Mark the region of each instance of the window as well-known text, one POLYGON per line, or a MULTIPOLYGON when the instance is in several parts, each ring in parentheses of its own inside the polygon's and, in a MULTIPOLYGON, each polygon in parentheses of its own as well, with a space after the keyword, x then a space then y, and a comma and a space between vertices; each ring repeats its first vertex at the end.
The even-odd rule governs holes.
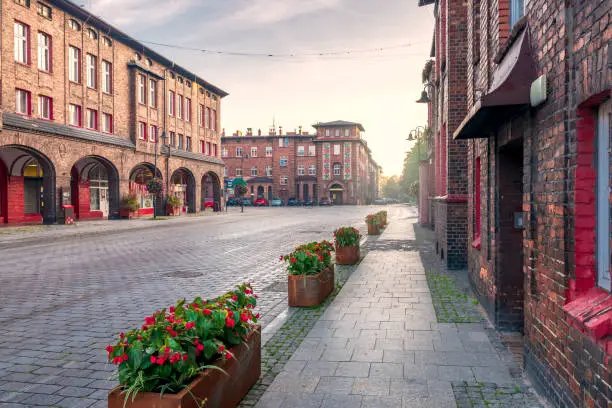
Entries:
POLYGON ((212 150, 212 146, 210 142, 206 142, 206 147, 207 155, 211 155, 213 153, 212 150))
POLYGON ((15 0, 15 3, 23 6, 29 8, 30 6, 30 0, 15 0))
POLYGON ((474 176, 474 201, 473 205, 474 211, 474 221, 473 225, 474 229, 474 239, 476 240, 480 238, 481 226, 481 160, 478 156, 475 161, 474 176))
POLYGON ((279 147, 288 147, 289 145, 289 138, 279 138, 279 147))
POLYGON ((42 3, 38 3, 37 10, 39 15, 48 19, 52 19, 52 10, 49 6, 42 3))
POLYGON ((271 177, 272 175, 272 168, 271 166, 267 166, 266 169, 266 175, 267 177, 271 177))
POLYGON ((285 176, 280 176, 280 185, 288 185, 288 176, 284 175, 285 176))
POLYGON ((298 156, 303 157, 305 154, 305 147, 303 146, 298 146, 298 156))
POLYGON ((106 61, 102 61, 102 91, 109 94, 112 93, 112 65, 110 62, 106 61))
POLYGON ((142 122, 139 122, 138 125, 138 138, 142 140, 146 140, 147 136, 147 128, 146 123, 142 122))
POLYGON ((14 45, 15 61, 25 64, 29 64, 30 59, 29 52, 29 26, 19 22, 15 22, 14 27, 14 45))
POLYGON ((266 157, 271 157, 272 155, 272 146, 266 146, 266 157))
POLYGON ((68 116, 69 124, 73 126, 82 126, 81 105, 69 104, 69 114, 68 116))
POLYGON ((206 107, 205 110, 205 128, 210 128, 210 108, 206 107))
POLYGON ((157 107, 157 84, 155 80, 151 79, 149 79, 149 103, 150 107, 155 108, 157 107))
POLYGON ((177 117, 180 119, 184 118, 183 117, 183 97, 182 95, 178 95, 177 104, 177 117))
POLYGON ((344 134, 345 137, 349 137, 350 135, 350 131, 349 129, 345 129, 344 134))
POLYGON ((86 109, 86 128, 96 130, 98 129, 98 113, 96 110, 90 109, 86 109))
POLYGON ((198 121, 199 125, 203 127, 204 126, 204 122, 205 108, 201 103, 199 106, 198 117, 198 121))
POLYGON ((16 112, 20 114, 26 115, 30 115, 31 111, 31 93, 28 91, 20 89, 16 89, 16 112))
POLYGON ((38 69, 49 72, 51 71, 51 37, 45 33, 39 32, 38 35, 38 53, 37 57, 38 63, 38 69))
POLYGON ((168 102, 168 109, 170 117, 175 115, 175 94, 173 91, 169 91, 168 102))
POLYGON ((151 65, 152 67, 152 60, 149 58, 148 57, 145 61, 145 64, 150 67, 151 65))
POLYGON ((87 70, 87 87, 94 89, 97 87, 97 59, 95 55, 87 54, 86 58, 87 70))
POLYGON ((184 149, 184 138, 182 134, 178 134, 178 149, 184 149))
POLYGON ((330 136, 330 129, 325 129, 325 136, 328 137, 330 136))
POLYGON ((80 83, 80 49, 70 45, 69 50, 69 80, 76 83, 80 83))
POLYGON ((312 176, 316 175, 316 165, 310 165, 308 169, 308 174, 312 176))
POLYGON ((192 138, 190 136, 186 136, 186 150, 188 151, 192 151, 192 138))
POLYGON ((340 135, 340 131, 339 129, 335 129, 335 137, 339 137, 340 135))
POLYGON ((108 47, 112 47, 112 41, 111 39, 107 37, 103 37, 103 44, 108 47))
POLYGON ((251 170, 251 176, 256 176, 258 175, 258 171, 257 167, 252 167, 251 170))
POLYGON ((216 143, 214 144, 213 145, 213 157, 217 157, 218 155, 218 147, 216 143))
POLYGON ((339 163, 335 163, 333 166, 333 175, 336 176, 340 176, 341 174, 341 164, 339 163))
POLYGON ((39 95, 38 100, 38 115, 41 119, 52 120, 53 118, 53 107, 52 98, 43 95, 39 95))
POLYGON ((143 75, 138 75, 138 102, 141 104, 146 104, 146 77, 143 75))
POLYGON ((315 156, 316 154, 316 146, 312 145, 314 146, 309 146, 309 151, 308 155, 311 156, 315 156))
POLYGON ((191 120, 191 100, 190 98, 186 98, 185 101, 185 120, 188 122, 192 121, 191 120))
POLYGON ((112 133, 113 131, 113 117, 112 115, 107 113, 103 113, 102 116, 102 131, 106 133, 112 133))
POLYGON ((96 31, 90 28, 88 29, 87 30, 87 36, 91 39, 95 40, 99 37, 98 36, 96 32, 96 31))
POLYGON ((258 149, 257 147, 251 147, 251 157, 257 157, 258 149))
POLYGON ((222 150, 222 156, 223 158, 228 157, 228 152, 227 148, 223 147, 222 150))
POLYGON ((169 132, 170 136, 170 146, 176 147, 176 136, 175 132, 171 132, 173 131, 169 132))
POLYGON ((280 166, 283 167, 287 167, 288 165, 288 160, 287 156, 281 156, 280 161, 280 166))
POLYGON ((297 174, 301 176, 305 175, 305 166, 303 165, 299 165, 297 170, 297 174))
POLYGON ((236 168, 235 173, 237 177, 241 177, 242 175, 242 168, 236 168))
POLYGON ((243 151, 242 147, 236 147, 235 152, 236 153, 235 156, 238 157, 242 157, 243 153, 243 151))
POLYGON ((135 59, 138 61, 140 61, 142 58, 141 54, 137 52, 136 54, 135 52, 135 59))
POLYGON ((510 9, 510 25, 511 29, 524 15, 525 9, 525 0, 511 0, 510 9))
POLYGON ((152 125, 150 125, 149 130, 149 141, 152 142, 156 142, 158 134, 158 130, 156 126, 152 125))
POLYGON ((333 154, 336 155, 340 155, 341 146, 338 144, 334 144, 333 147, 333 154))
POLYGON ((72 30, 79 31, 81 30, 81 26, 80 25, 76 20, 72 19, 70 21, 69 19, 68 25, 72 30))
POLYGON ((211 129, 216 132, 217 130, 217 111, 213 109, 211 109, 211 129))
POLYGON ((597 127, 597 151, 596 155, 597 173, 597 177, 596 190, 597 194, 596 215, 596 229, 597 245, 596 249, 597 267, 597 285, 609 291, 612 290, 611 286, 610 265, 610 225, 611 221, 610 210, 610 140, 611 136, 610 129, 610 124, 612 113, 612 101, 609 100, 600 106, 597 113, 598 120, 597 127))

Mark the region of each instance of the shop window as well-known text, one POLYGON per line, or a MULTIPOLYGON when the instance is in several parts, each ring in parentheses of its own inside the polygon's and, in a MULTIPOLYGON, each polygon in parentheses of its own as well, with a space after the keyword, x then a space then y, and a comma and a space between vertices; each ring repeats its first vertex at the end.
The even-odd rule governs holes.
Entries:
POLYGON ((597 282, 598 286, 609 291, 611 290, 610 261, 610 223, 611 219, 610 214, 610 124, 612 112, 612 101, 609 100, 600 106, 597 111, 597 138, 596 161, 597 169, 596 196, 597 200, 596 213, 596 233, 597 282))

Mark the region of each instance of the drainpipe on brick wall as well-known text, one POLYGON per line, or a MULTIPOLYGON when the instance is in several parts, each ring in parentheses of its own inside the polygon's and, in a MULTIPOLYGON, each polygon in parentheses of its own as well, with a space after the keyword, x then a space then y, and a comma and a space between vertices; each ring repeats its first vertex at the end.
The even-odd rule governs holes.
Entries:
POLYGON ((163 88, 164 90, 162 99, 163 101, 163 127, 167 137, 168 142, 167 145, 168 153, 166 159, 166 173, 165 177, 166 183, 166 201, 169 193, 169 182, 170 184, 169 175, 169 165, 171 149, 169 135, 167 127, 167 88, 166 84, 167 78, 167 68, 164 68, 163 73, 164 71, 164 84, 163 88))
MULTIPOLYGON (((564 17, 565 25, 565 38, 567 58, 565 65, 565 69, 569 74, 569 79, 566 84, 565 88, 566 98, 566 117, 564 121, 564 151, 563 155, 565 159, 564 168, 564 179, 568 181, 564 185, 563 203, 564 205, 564 231, 571 231, 569 208, 570 197, 570 190, 569 186, 570 178, 570 168, 571 162, 570 157, 570 137, 568 124, 571 119, 576 120, 575 113, 575 103, 572 92, 575 92, 574 53, 573 49, 574 39, 574 29, 573 8, 571 5, 571 0, 565 0, 565 13, 564 17)), ((570 272, 571 265, 570 242, 575 238, 567 233, 564 236, 564 262, 565 274, 569 280, 570 273, 575 274, 575 270, 570 272)))

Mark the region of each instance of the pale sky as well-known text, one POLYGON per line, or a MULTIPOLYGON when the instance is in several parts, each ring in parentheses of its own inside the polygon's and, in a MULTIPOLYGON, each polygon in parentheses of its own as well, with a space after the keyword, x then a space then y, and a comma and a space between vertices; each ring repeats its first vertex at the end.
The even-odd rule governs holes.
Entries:
POLYGON ((433 10, 431 6, 419 8, 416 0, 80 0, 89 10, 137 39, 204 49, 253 53, 297 54, 301 56, 280 58, 215 55, 164 47, 150 46, 157 51, 229 93, 222 103, 221 124, 229 135, 249 127, 267 132, 274 118, 288 132, 302 125, 304 130, 315 131, 310 126, 317 122, 343 120, 361 122, 366 130, 365 137, 376 161, 381 164, 385 175, 400 174, 405 153, 410 147, 406 138, 411 129, 426 124, 426 106, 414 103, 422 91, 421 70, 430 53, 433 30, 433 10), (303 56, 319 52, 356 51, 393 47, 406 44, 411 46, 376 52, 357 52, 347 56, 303 56))

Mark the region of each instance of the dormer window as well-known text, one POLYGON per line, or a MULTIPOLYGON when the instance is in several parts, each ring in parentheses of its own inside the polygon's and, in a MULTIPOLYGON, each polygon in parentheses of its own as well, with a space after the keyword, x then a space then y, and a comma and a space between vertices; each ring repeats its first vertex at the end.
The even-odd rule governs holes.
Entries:
POLYGON ((186 85, 189 89, 190 87, 191 89, 192 85, 191 81, 187 80, 186 83, 186 85))
POLYGON ((151 65, 152 67, 152 60, 149 58, 147 58, 145 62, 146 65, 150 67, 151 65))
POLYGON ((98 36, 96 32, 96 31, 90 28, 87 31, 87 36, 91 39, 95 40, 99 37, 98 36))
POLYGON ((182 84, 184 83, 184 82, 183 78, 179 76, 178 78, 178 82, 182 84))
POLYGON ((81 26, 76 20, 72 19, 68 22, 69 29, 70 28, 75 31, 79 31, 81 30, 81 26))
POLYGON ((51 7, 47 5, 42 3, 38 3, 38 14, 41 16, 50 20, 52 19, 52 11, 51 7))
POLYGON ((103 44, 108 47, 112 47, 112 41, 111 39, 107 37, 103 37, 103 44))

